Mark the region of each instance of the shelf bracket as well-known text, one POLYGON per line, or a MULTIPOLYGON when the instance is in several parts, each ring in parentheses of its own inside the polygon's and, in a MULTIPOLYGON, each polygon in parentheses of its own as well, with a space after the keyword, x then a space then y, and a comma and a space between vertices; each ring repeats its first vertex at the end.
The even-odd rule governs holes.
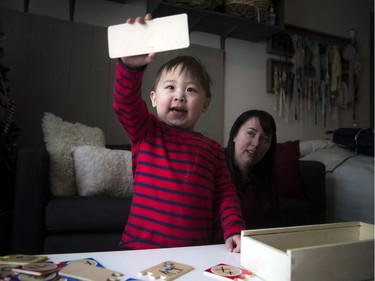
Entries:
POLYGON ((199 18, 192 23, 189 27, 190 33, 195 27, 196 26, 197 26, 201 20, 202 18, 201 17, 199 18))
POLYGON ((225 42, 226 38, 230 36, 230 35, 238 26, 239 25, 234 25, 233 27, 229 29, 226 33, 220 36, 220 46, 221 50, 225 50, 225 42))
POLYGON ((75 0, 70 0, 69 9, 69 15, 70 21, 74 21, 74 17, 75 5, 75 0))
POLYGON ((29 0, 24 0, 24 12, 27 13, 28 13, 29 7, 29 0))
POLYGON ((220 48, 223 52, 225 49, 225 45, 226 37, 222 35, 220 37, 220 48))

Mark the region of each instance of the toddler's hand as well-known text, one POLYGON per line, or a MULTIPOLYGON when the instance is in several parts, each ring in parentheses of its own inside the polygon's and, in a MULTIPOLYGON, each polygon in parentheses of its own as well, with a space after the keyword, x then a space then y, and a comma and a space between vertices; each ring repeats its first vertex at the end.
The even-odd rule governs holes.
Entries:
MULTIPOLYGON (((149 53, 151 54, 139 55, 135 56, 123 57, 121 59, 124 64, 129 68, 133 69, 141 67, 155 60, 157 54, 153 53, 149 53)), ((132 18, 128 18, 126 21, 127 24, 132 24, 135 22, 142 24, 145 24, 145 22, 152 19, 152 15, 150 14, 146 14, 144 18, 140 17, 136 17, 134 21, 132 18)))
POLYGON ((239 235, 235 235, 226 239, 225 244, 229 252, 231 252, 240 253, 241 247, 241 236, 239 235))

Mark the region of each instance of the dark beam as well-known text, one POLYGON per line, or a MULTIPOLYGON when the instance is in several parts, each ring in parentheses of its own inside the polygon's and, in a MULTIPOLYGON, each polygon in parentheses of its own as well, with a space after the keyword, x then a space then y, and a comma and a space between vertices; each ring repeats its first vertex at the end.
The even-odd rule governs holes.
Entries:
POLYGON ((29 0, 24 0, 24 12, 27 13, 29 9, 29 0))
POLYGON ((75 0, 70 0, 69 15, 70 21, 73 21, 74 19, 75 4, 75 0))
POLYGON ((124 4, 128 1, 126 0, 106 0, 109 1, 114 2, 122 4, 124 4))

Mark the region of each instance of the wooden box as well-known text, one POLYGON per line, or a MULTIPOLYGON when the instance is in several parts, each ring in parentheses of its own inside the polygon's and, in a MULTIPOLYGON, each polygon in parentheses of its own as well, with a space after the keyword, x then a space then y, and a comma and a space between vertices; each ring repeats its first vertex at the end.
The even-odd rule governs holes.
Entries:
POLYGON ((241 234, 241 263, 243 267, 248 269, 261 278, 268 281, 306 281, 313 280, 326 281, 338 280, 342 281, 367 280, 374 278, 374 225, 360 222, 347 222, 343 223, 336 223, 291 227, 253 230, 244 230, 241 234))

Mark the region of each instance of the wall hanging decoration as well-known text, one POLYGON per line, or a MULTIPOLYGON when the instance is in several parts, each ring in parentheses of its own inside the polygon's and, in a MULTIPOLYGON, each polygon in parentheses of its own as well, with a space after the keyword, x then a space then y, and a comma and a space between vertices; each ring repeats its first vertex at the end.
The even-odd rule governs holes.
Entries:
POLYGON ((323 120, 324 126, 326 126, 328 117, 336 118, 338 108, 353 108, 353 123, 355 127, 355 104, 357 100, 357 78, 360 71, 360 64, 355 44, 355 32, 351 31, 348 38, 343 38, 288 25, 286 25, 285 31, 274 35, 267 40, 266 49, 267 53, 278 56, 267 59, 267 93, 275 93, 274 108, 278 116, 298 120, 304 119, 308 113, 309 118, 313 118, 315 124, 318 124, 319 120, 323 120))

